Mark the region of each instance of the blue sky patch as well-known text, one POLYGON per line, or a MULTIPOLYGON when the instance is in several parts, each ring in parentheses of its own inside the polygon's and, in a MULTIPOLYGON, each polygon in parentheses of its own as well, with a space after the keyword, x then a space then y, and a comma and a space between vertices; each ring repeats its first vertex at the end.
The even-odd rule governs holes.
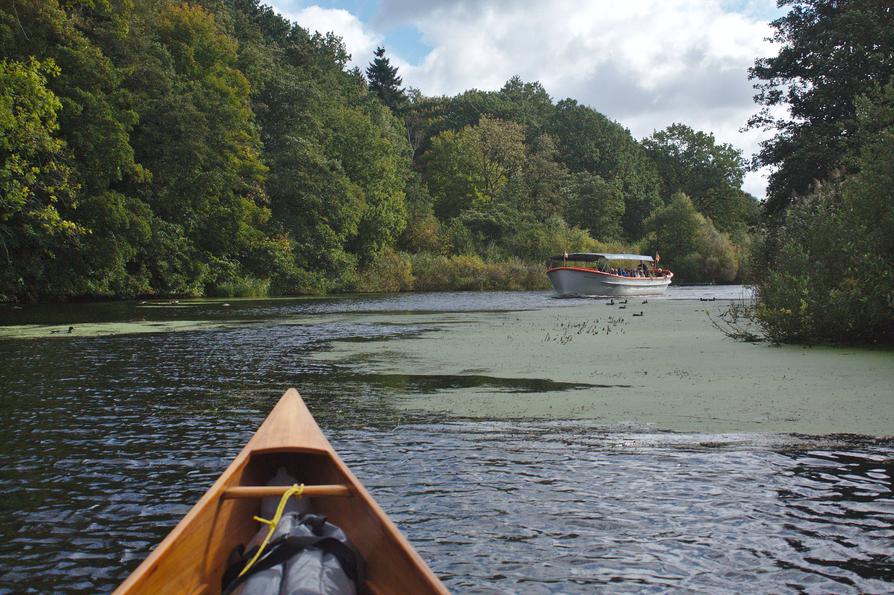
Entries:
POLYGON ((433 48, 423 41, 421 32, 413 25, 404 25, 392 28, 385 32, 385 40, 386 56, 390 54, 396 54, 408 62, 415 65, 419 64, 424 58, 433 48))

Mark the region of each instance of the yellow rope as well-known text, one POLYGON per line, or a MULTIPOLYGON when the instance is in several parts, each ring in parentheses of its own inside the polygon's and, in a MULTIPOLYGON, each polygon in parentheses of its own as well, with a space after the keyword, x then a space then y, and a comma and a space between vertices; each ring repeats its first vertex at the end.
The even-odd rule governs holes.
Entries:
POLYGON ((273 518, 269 520, 255 516, 254 520, 269 525, 269 531, 255 554, 252 558, 245 566, 239 574, 240 577, 246 573, 255 563, 260 557, 280 521, 287 502, 290 497, 294 495, 296 498, 300 499, 304 489, 304 484, 295 484, 284 492, 279 503, 275 514, 273 518))

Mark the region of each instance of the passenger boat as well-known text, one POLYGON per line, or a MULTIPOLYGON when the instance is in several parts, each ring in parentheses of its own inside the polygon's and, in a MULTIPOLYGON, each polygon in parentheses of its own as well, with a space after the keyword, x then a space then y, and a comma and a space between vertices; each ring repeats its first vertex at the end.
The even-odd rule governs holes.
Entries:
POLYGON ((342 461, 324 436, 296 390, 289 388, 253 437, 213 485, 151 554, 116 590, 117 594, 158 593, 219 593, 230 554, 240 544, 248 543, 261 527, 252 517, 259 514, 261 498, 281 495, 289 488, 265 485, 279 469, 283 468, 305 485, 303 492, 314 512, 325 516, 344 531, 364 560, 365 568, 364 589, 374 594, 406 593, 423 594, 448 592, 443 585, 342 461))
POLYGON ((656 260, 647 255, 596 253, 566 253, 562 255, 551 257, 547 274, 556 292, 562 297, 577 296, 629 296, 662 294, 671 283, 673 276, 672 271, 655 267, 656 260), (632 268, 623 268, 624 263, 635 263, 632 268), (620 266, 613 266, 616 262, 620 266))

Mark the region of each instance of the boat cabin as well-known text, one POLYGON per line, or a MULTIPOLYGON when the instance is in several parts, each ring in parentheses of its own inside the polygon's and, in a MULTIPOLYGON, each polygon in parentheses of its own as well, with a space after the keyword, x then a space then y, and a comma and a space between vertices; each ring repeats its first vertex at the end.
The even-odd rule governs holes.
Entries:
POLYGON ((665 277, 669 271, 656 267, 656 261, 652 256, 644 255, 616 253, 567 253, 550 257, 549 269, 563 268, 586 269, 620 277, 635 278, 644 278, 665 277))

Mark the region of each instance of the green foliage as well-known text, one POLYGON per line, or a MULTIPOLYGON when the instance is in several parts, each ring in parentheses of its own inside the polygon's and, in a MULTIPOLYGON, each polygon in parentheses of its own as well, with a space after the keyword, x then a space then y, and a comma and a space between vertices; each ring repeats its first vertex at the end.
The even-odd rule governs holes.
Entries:
MULTIPOLYGON (((660 204, 658 170, 645 150, 621 126, 568 99, 556 105, 541 84, 514 77, 498 91, 468 91, 454 97, 427 98, 415 89, 404 94, 397 71, 379 48, 365 79, 358 69, 347 70, 348 55, 339 37, 310 33, 254 0, 46 2, 0 2, 0 269, 0 297, 7 299, 64 299, 79 296, 192 295, 252 296, 335 291, 405 290, 411 288, 526 288, 546 286, 543 257, 566 250, 598 249, 603 241, 631 241, 640 236, 645 218, 660 204)), ((736 197, 706 195, 704 208, 736 197)), ((703 245, 722 244, 723 237, 706 235, 703 245)), ((706 261, 698 270, 718 268, 706 261)))
POLYGON ((413 288, 414 284, 411 259, 407 253, 399 253, 391 249, 385 249, 371 262, 369 266, 360 272, 358 290, 362 292, 394 292, 407 291, 413 288))
POLYGON ((270 279, 259 279, 252 277, 245 277, 220 282, 212 286, 208 291, 208 295, 214 297, 262 298, 269 296, 271 283, 270 279))
POLYGON ((528 139, 533 140, 540 136, 545 130, 551 117, 555 111, 551 97, 539 82, 524 82, 519 76, 513 76, 501 89, 497 95, 499 99, 498 108, 492 115, 500 119, 517 122, 528 130, 528 139))
POLYGON ((433 138, 431 148, 424 158, 424 174, 434 200, 436 214, 443 219, 455 217, 465 209, 482 208, 496 201, 505 201, 504 192, 514 177, 520 176, 525 160, 524 129, 518 124, 494 119, 484 116, 476 126, 466 126, 458 132, 446 131, 433 138))
POLYGON ((545 267, 541 264, 529 264, 517 259, 485 262, 481 257, 474 255, 443 256, 423 252, 412 256, 412 269, 415 280, 413 287, 415 291, 431 291, 464 290, 472 291, 497 290, 545 289, 549 287, 549 282, 545 274, 545 267))
MULTIPOLYGON (((41 64, 53 71, 41 83, 60 105, 51 109, 59 118, 42 119, 56 146, 44 146, 40 176, 55 169, 49 186, 46 179, 37 180, 33 190, 56 209, 60 222, 69 229, 66 237, 30 234, 29 254, 14 260, 5 276, 18 285, 4 287, 8 298, 25 300, 74 295, 125 295, 144 286, 141 267, 129 260, 141 247, 128 243, 147 235, 130 230, 131 217, 94 208, 108 201, 115 205, 124 200, 138 215, 146 212, 133 196, 121 193, 125 186, 139 182, 145 171, 135 162, 128 136, 137 116, 127 105, 128 95, 120 89, 121 75, 96 43, 99 38, 117 44, 126 31, 127 6, 101 4, 76 7, 50 0, 0 6, 0 59, 36 64, 34 56, 41 56, 41 64), (117 222, 126 226, 120 229, 113 227, 117 222)), ((28 223, 19 221, 15 234, 27 230, 28 223)), ((25 98, 35 89, 21 89, 25 98)))
POLYGON ((57 136, 59 128, 57 114, 61 108, 61 101, 47 87, 47 77, 57 76, 59 71, 51 58, 42 63, 32 58, 23 63, 12 60, 0 60, 0 249, 0 259, 4 264, 0 278, 0 295, 9 298, 35 295, 46 282, 50 272, 46 261, 54 259, 65 244, 75 241, 87 231, 63 215, 67 209, 73 207, 77 188, 67 159, 65 143, 57 136))
POLYGON ((717 230, 712 223, 697 211, 690 198, 684 194, 676 193, 666 206, 656 211, 646 222, 647 234, 644 241, 645 249, 650 253, 658 252, 664 254, 665 258, 672 254, 672 268, 677 280, 685 282, 699 281, 730 282, 736 278, 739 266, 736 251, 728 235, 717 230))
MULTIPOLYGON (((147 200, 158 217, 182 228, 186 252, 202 264, 209 278, 196 280, 211 286, 219 284, 216 274, 221 262, 236 262, 262 234, 257 233, 269 217, 262 188, 266 169, 261 160, 260 140, 249 101, 249 82, 235 66, 237 43, 220 31, 212 14, 198 7, 174 4, 158 13, 154 29, 156 58, 163 68, 160 74, 168 85, 142 90, 141 121, 133 133, 139 159, 153 174, 147 200)), ((148 264, 156 277, 156 284, 166 284, 155 260, 148 264)))
POLYGON ((385 51, 384 47, 378 47, 375 52, 375 57, 366 70, 370 91, 395 113, 399 113, 408 99, 401 87, 403 78, 397 75, 398 69, 390 64, 390 60, 385 57, 385 51))
POLYGON ((574 174, 571 191, 571 196, 565 212, 567 221, 572 221, 586 229, 592 237, 608 241, 619 239, 623 237, 622 221, 625 208, 623 192, 615 186, 607 182, 599 176, 584 171, 574 174))
POLYGON ((697 131, 683 124, 673 124, 664 130, 658 131, 643 141, 644 147, 657 166, 661 182, 661 196, 667 201, 674 193, 681 192, 689 196, 700 213, 710 218, 719 229, 729 232, 742 231, 754 224, 758 208, 757 201, 741 190, 744 174, 744 161, 739 150, 728 144, 716 144, 713 134, 697 131))
POLYGON ((555 216, 543 221, 539 221, 532 219, 526 219, 519 221, 513 232, 506 240, 507 250, 509 254, 515 255, 527 261, 534 261, 541 260, 550 255, 560 254, 565 251, 595 251, 599 244, 592 239, 585 230, 576 227, 570 226, 560 216, 555 216))
POLYGON ((563 163, 573 172, 585 171, 599 176, 622 192, 625 206, 622 224, 627 238, 632 239, 640 237, 643 231, 642 224, 652 211, 661 204, 659 197, 659 179, 655 165, 626 129, 597 112, 570 99, 559 101, 549 129, 560 139, 560 156, 563 163))
POLYGON ((874 124, 887 121, 888 126, 875 134, 859 156, 860 174, 822 185, 786 211, 784 223, 768 231, 757 249, 755 273, 759 298, 757 317, 768 338, 780 342, 830 342, 891 343, 894 339, 894 184, 894 127, 890 123, 894 114, 894 87, 888 86, 882 100, 874 105, 867 104, 862 118, 874 124))
POLYGON ((524 160, 520 175, 514 178, 514 183, 509 189, 507 200, 520 212, 541 220, 564 214, 567 206, 571 176, 564 165, 556 160, 558 148, 556 138, 547 134, 543 134, 528 144, 527 151, 523 154, 524 160))
POLYGON ((894 231, 894 199, 892 195, 894 163, 894 14, 889 3, 877 0, 785 0, 791 11, 773 23, 780 49, 777 56, 757 60, 749 74, 759 80, 757 101, 765 107, 749 124, 777 130, 777 134, 764 144, 754 164, 775 166, 770 179, 765 229, 753 249, 752 270, 759 296, 756 317, 768 337, 778 342, 891 342, 894 335, 894 287, 891 254, 894 231), (787 106, 790 119, 771 118, 769 107, 787 106))
POLYGON ((702 196, 706 191, 719 186, 737 188, 741 186, 744 174, 744 164, 740 151, 728 144, 717 145, 713 134, 697 131, 685 125, 676 123, 644 140, 644 146, 657 165, 661 179, 662 195, 669 198, 673 193, 682 192, 692 196, 702 196))
POLYGON ((405 139, 395 131, 399 125, 385 109, 374 114, 378 121, 367 112, 359 109, 343 108, 334 114, 328 126, 332 132, 330 143, 332 150, 339 156, 340 164, 351 183, 359 192, 359 198, 362 205, 356 233, 349 245, 352 252, 364 260, 372 259, 384 248, 393 246, 406 224, 406 211, 404 190, 409 170, 409 155, 405 139))
POLYGON ((414 176, 408 185, 406 193, 408 217, 408 221, 398 243, 402 250, 411 253, 426 252, 437 253, 449 250, 443 237, 442 224, 435 215, 430 194, 427 187, 418 176, 414 176))
POLYGON ((861 95, 871 96, 891 80, 894 73, 894 13, 888 0, 779 0, 780 7, 791 7, 788 13, 771 24, 775 31, 772 40, 782 47, 776 56, 758 59, 749 72, 750 78, 758 80, 756 101, 765 107, 748 122, 754 128, 775 129, 777 134, 765 142, 755 160, 755 166, 771 165, 775 168, 769 179, 767 210, 774 213, 781 211, 795 196, 806 194, 815 181, 827 179, 835 170, 852 165, 861 148, 854 100, 861 95), (770 107, 787 106, 788 119, 777 119, 770 114, 770 107))

